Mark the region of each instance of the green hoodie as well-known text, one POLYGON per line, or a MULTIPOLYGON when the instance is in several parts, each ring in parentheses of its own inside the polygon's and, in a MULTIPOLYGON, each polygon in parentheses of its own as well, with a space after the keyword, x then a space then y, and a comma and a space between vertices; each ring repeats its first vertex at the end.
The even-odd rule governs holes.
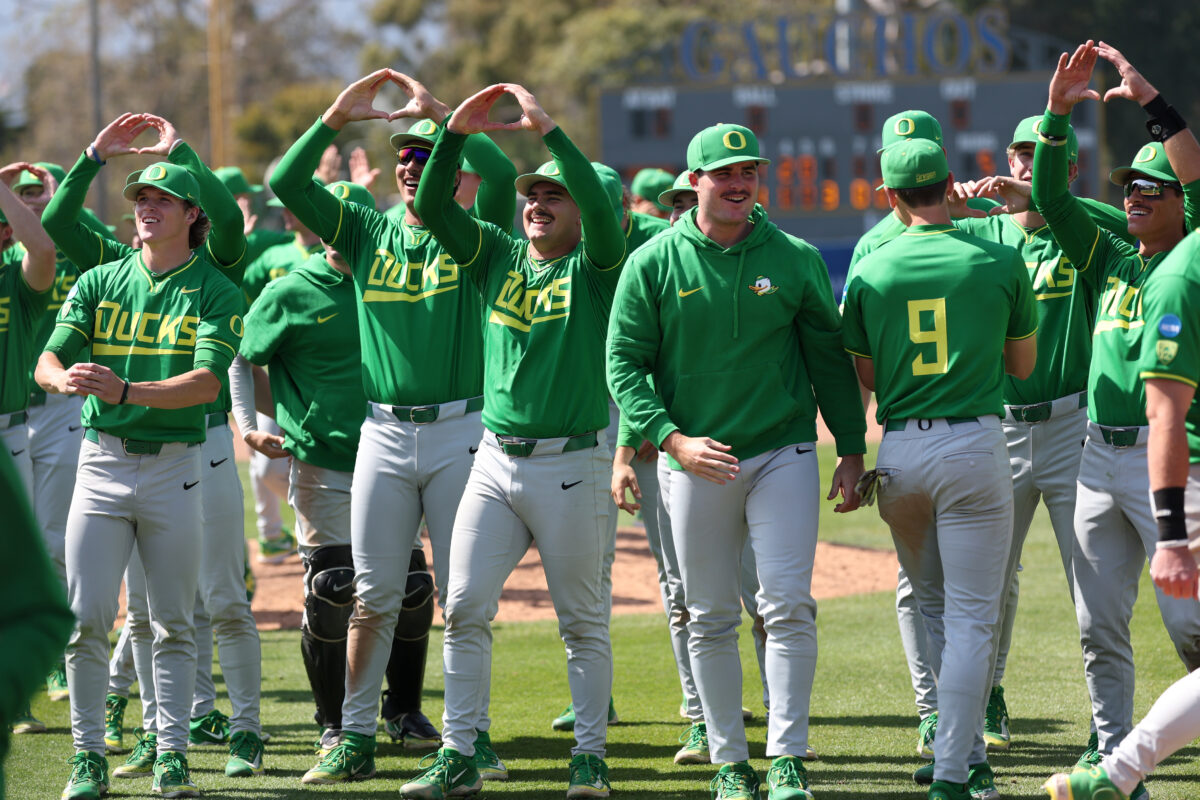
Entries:
POLYGON ((608 382, 613 397, 631 425, 659 446, 675 429, 688 436, 708 436, 732 447, 732 453, 741 460, 793 443, 815 441, 817 407, 836 438, 838 455, 865 453, 865 417, 852 364, 842 350, 841 323, 825 263, 814 246, 780 231, 757 206, 749 218, 754 227, 744 240, 725 250, 697 229, 695 209, 639 249, 630 260, 618 285, 608 331, 608 382))

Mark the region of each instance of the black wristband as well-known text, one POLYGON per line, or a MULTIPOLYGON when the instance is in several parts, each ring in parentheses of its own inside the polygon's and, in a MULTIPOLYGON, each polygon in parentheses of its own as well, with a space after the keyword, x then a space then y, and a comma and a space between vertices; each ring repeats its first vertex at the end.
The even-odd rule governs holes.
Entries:
POLYGON ((1187 128, 1187 123, 1175 109, 1166 102, 1163 96, 1159 94, 1142 107, 1151 118, 1145 125, 1153 141, 1164 142, 1177 133, 1187 128))
POLYGON ((1185 487, 1169 487, 1153 491, 1153 508, 1158 528, 1158 541, 1175 541, 1187 539, 1187 529, 1185 507, 1185 487))
POLYGON ((125 379, 122 393, 119 402, 118 400, 118 405, 122 405, 126 403, 130 389, 130 382, 125 379))

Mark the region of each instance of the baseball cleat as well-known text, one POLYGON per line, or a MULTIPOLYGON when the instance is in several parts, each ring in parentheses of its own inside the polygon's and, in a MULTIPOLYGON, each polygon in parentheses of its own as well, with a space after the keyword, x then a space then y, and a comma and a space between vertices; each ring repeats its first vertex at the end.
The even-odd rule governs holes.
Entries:
POLYGON ((107 753, 114 754, 120 754, 126 751, 123 744, 123 717, 128 702, 127 698, 110 693, 106 696, 105 707, 105 745, 107 753))
POLYGON ((1136 798, 1139 789, 1145 797, 1145 789, 1140 782, 1131 796, 1127 796, 1112 783, 1104 769, 1098 766, 1094 766, 1085 771, 1078 771, 1071 774, 1056 773, 1044 783, 1042 787, 1053 800, 1128 800, 1132 797, 1136 798))
POLYGON ((934 780, 934 762, 931 761, 930 763, 923 765, 913 772, 912 776, 915 784, 927 786, 932 784, 934 780))
POLYGON ((279 564, 284 562, 293 554, 297 552, 296 540, 290 530, 284 527, 278 537, 270 538, 258 538, 259 551, 256 559, 258 563, 269 564, 279 564))
POLYGON ((443 800, 448 797, 463 797, 475 794, 482 788, 482 780, 474 764, 473 758, 465 756, 450 748, 442 748, 435 753, 430 753, 422 759, 419 765, 423 767, 430 758, 433 762, 412 780, 402 786, 400 790, 401 797, 422 800, 443 800))
POLYGON ((186 756, 180 752, 168 751, 159 755, 154 763, 152 791, 167 798, 194 797, 200 796, 195 783, 190 780, 186 756))
POLYGON ((65 664, 60 663, 47 674, 46 684, 48 697, 52 701, 64 701, 69 699, 69 692, 65 668, 65 664))
POLYGON ((570 800, 577 798, 603 798, 609 796, 611 788, 608 776, 608 767, 604 760, 592 754, 578 754, 571 759, 569 766, 569 781, 566 797, 570 800))
POLYGON ((1077 761, 1073 769, 1075 771, 1086 771, 1095 766, 1102 760, 1102 756, 1099 752, 1098 747, 1098 732, 1092 731, 1089 735, 1088 741, 1085 749, 1077 761))
POLYGON ((61 794, 61 800, 97 800, 108 792, 108 761, 100 754, 83 750, 68 759, 67 763, 72 765, 72 770, 67 784, 61 794))
POLYGON ((482 781, 503 781, 508 779, 508 772, 504 763, 500 760, 492 747, 489 734, 485 731, 476 731, 474 763, 482 781))
MULTIPOLYGON (((568 705, 562 713, 552 721, 552 729, 562 731, 573 731, 576 719, 573 703, 568 705)), ((615 725, 620 721, 616 711, 613 699, 610 697, 608 713, 608 725, 615 725)))
POLYGON ((813 795, 808 790, 808 782, 806 768, 799 757, 791 756, 784 756, 775 758, 767 774, 768 800, 813 800, 813 795))
POLYGON ((134 731, 137 741, 125 763, 115 768, 112 773, 114 777, 127 779, 138 778, 151 775, 157 755, 157 738, 155 732, 144 733, 140 728, 134 731))
POLYGON ((995 784, 993 771, 987 761, 979 764, 970 765, 967 784, 968 790, 973 800, 999 800, 1000 794, 995 784))
POLYGON ((264 771, 263 762, 264 749, 262 739, 251 731, 239 731, 231 734, 229 749, 230 755, 225 767, 225 773, 227 777, 244 777, 262 775, 264 771))
POLYGON ((29 734, 45 732, 47 729, 44 723, 32 715, 28 705, 26 705, 23 711, 16 716, 11 725, 11 730, 13 734, 29 734))
POLYGON ((679 740, 684 746, 674 755, 674 764, 697 764, 710 763, 709 743, 707 735, 706 724, 702 722, 693 724, 680 735, 679 740))
POLYGON ((374 753, 375 747, 374 737, 351 732, 343 731, 339 742, 312 768, 307 771, 301 780, 304 784, 333 784, 370 778, 375 775, 374 753))
POLYGON ((937 711, 933 711, 920 722, 918 730, 918 738, 917 753, 921 758, 932 759, 934 756, 933 746, 935 738, 938 718, 937 711))
POLYGON ((972 796, 968 788, 967 784, 958 784, 941 781, 934 781, 929 790, 928 789, 927 800, 972 800, 972 796))
POLYGON ((985 714, 983 737, 984 737, 987 752, 1000 752, 1007 751, 1010 746, 1009 716, 1006 705, 1002 686, 994 686, 991 690, 985 714))
POLYGON ((226 744, 229 740, 230 723, 228 717, 215 708, 203 716, 191 719, 189 729, 189 744, 193 746, 216 746, 226 744))
POLYGON ((440 734, 424 714, 419 711, 403 713, 394 719, 386 720, 384 726, 386 732, 393 741, 402 741, 404 749, 415 750, 437 749, 441 744, 440 734))
POLYGON ((314 744, 315 751, 321 759, 330 752, 340 742, 341 733, 340 729, 325 728, 314 744))
POLYGON ((724 764, 709 784, 711 800, 759 800, 760 781, 757 773, 746 761, 724 764))

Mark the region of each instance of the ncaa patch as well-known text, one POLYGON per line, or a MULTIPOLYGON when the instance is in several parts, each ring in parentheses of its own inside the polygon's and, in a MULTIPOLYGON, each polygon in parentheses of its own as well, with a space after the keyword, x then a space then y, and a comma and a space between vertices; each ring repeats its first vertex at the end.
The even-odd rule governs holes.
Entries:
POLYGON ((1159 362, 1165 365, 1171 363, 1176 357, 1178 350, 1178 343, 1170 341, 1161 340, 1156 343, 1156 356, 1159 362))
POLYGON ((1182 322, 1180 318, 1173 314, 1166 314, 1159 320, 1158 329, 1160 335, 1169 339, 1174 339, 1181 333, 1182 327, 1182 322))

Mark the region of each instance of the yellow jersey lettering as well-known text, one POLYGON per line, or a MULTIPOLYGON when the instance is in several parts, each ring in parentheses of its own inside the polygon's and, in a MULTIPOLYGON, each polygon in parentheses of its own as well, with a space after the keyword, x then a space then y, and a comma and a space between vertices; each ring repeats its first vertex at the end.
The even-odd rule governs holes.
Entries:
POLYGON ((10 304, 11 302, 11 297, 0 298, 0 324, 5 327, 2 329, 6 331, 10 320, 11 312, 10 304))
POLYGON ((133 312, 121 311, 117 322, 115 337, 116 341, 132 341, 141 312, 133 312))
POLYGON ((183 317, 173 317, 165 317, 159 327, 156 343, 169 342, 169 344, 174 345, 178 343, 180 327, 183 321, 183 317))
POLYGON ((161 319, 163 315, 156 313, 146 312, 141 315, 136 332, 135 337, 138 341, 150 344, 155 343, 155 337, 146 333, 147 324, 154 320, 161 319))
POLYGON ((550 307, 553 310, 569 308, 570 304, 570 278, 561 278, 555 280, 552 285, 552 292, 554 299, 550 307))
POLYGON ((94 327, 94 339, 98 341, 113 339, 117 317, 120 312, 119 304, 109 301, 101 301, 97 306, 94 327))
POLYGON ((368 274, 368 285, 376 286, 383 285, 386 277, 387 273, 395 262, 395 258, 391 254, 386 251, 377 251, 376 255, 368 274))
POLYGON ((459 276, 458 264, 447 254, 444 253, 439 256, 438 261, 439 276, 435 284, 457 283, 459 276))
POLYGON ((181 346, 194 347, 196 340, 197 328, 201 318, 194 316, 186 316, 182 318, 179 329, 181 334, 177 344, 181 346))
POLYGON ((1118 314, 1127 319, 1132 319, 1137 312, 1137 308, 1140 307, 1140 290, 1132 287, 1127 287, 1118 308, 1118 314))

